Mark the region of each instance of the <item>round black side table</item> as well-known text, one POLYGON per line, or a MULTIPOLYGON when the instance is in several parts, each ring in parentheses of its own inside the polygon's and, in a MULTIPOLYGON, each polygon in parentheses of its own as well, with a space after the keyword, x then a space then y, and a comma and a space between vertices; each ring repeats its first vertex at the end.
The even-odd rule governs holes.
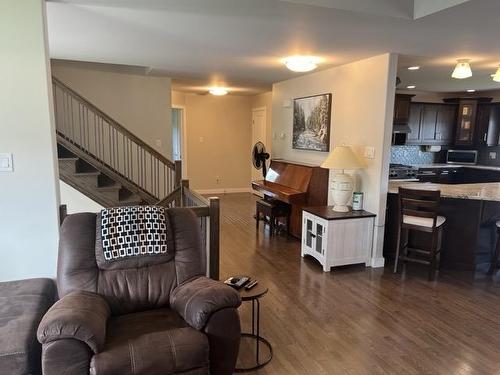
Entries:
POLYGON ((242 338, 245 337, 255 340, 255 365, 253 366, 236 368, 234 372, 246 372, 256 370, 262 368, 270 362, 273 356, 273 350, 271 344, 264 338, 260 334, 260 300, 268 291, 268 289, 257 284, 257 285, 248 291, 243 288, 239 291, 241 298, 243 302, 248 301, 252 301, 252 328, 251 333, 242 333, 242 338), (260 359, 260 346, 261 344, 266 346, 269 351, 268 357, 263 360, 260 359))

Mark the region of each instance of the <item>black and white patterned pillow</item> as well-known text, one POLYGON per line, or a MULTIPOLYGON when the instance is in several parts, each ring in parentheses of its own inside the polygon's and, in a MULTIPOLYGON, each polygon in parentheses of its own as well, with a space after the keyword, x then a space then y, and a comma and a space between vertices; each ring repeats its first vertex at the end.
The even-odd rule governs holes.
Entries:
POLYGON ((148 255, 157 255, 167 253, 167 229, 165 208, 156 206, 125 206, 105 209, 101 211, 101 237, 104 260, 109 261, 133 257, 148 255))

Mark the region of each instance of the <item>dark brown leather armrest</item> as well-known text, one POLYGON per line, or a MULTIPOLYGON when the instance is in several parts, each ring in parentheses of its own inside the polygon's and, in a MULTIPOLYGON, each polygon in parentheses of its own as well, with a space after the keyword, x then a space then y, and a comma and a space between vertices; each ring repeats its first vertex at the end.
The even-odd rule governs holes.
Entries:
POLYGON ((110 308, 104 299, 97 294, 85 291, 75 291, 65 296, 52 306, 42 319, 38 328, 37 336, 40 343, 45 344, 58 340, 65 339, 75 339, 83 342, 88 345, 94 353, 98 353, 103 347, 106 335, 106 327, 107 321, 110 315, 110 308))
POLYGON ((221 282, 210 279, 206 277, 199 277, 178 286, 172 293, 170 299, 171 307, 178 312, 189 325, 198 330, 202 329, 207 323, 212 314, 224 308, 236 308, 240 306, 241 300, 239 293, 230 287, 221 282))

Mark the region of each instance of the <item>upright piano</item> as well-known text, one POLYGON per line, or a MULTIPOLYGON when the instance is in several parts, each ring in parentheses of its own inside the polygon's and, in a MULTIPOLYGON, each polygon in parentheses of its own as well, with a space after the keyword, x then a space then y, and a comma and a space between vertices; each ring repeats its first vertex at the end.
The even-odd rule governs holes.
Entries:
POLYGON ((282 159, 272 159, 265 180, 253 181, 251 187, 255 190, 263 193, 265 197, 275 199, 291 205, 290 232, 294 237, 300 238, 302 231, 302 207, 307 206, 327 205, 329 170, 316 166, 281 160, 282 159))

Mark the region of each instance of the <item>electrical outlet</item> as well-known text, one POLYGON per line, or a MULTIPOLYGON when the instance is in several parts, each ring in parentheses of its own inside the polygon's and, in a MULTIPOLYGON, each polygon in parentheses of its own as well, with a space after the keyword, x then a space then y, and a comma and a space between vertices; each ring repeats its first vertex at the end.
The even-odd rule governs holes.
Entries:
POLYGON ((221 178, 220 176, 216 176, 216 184, 220 184, 221 178))
POLYGON ((492 160, 496 159, 497 153, 495 152, 489 152, 489 159, 493 159, 492 160))

